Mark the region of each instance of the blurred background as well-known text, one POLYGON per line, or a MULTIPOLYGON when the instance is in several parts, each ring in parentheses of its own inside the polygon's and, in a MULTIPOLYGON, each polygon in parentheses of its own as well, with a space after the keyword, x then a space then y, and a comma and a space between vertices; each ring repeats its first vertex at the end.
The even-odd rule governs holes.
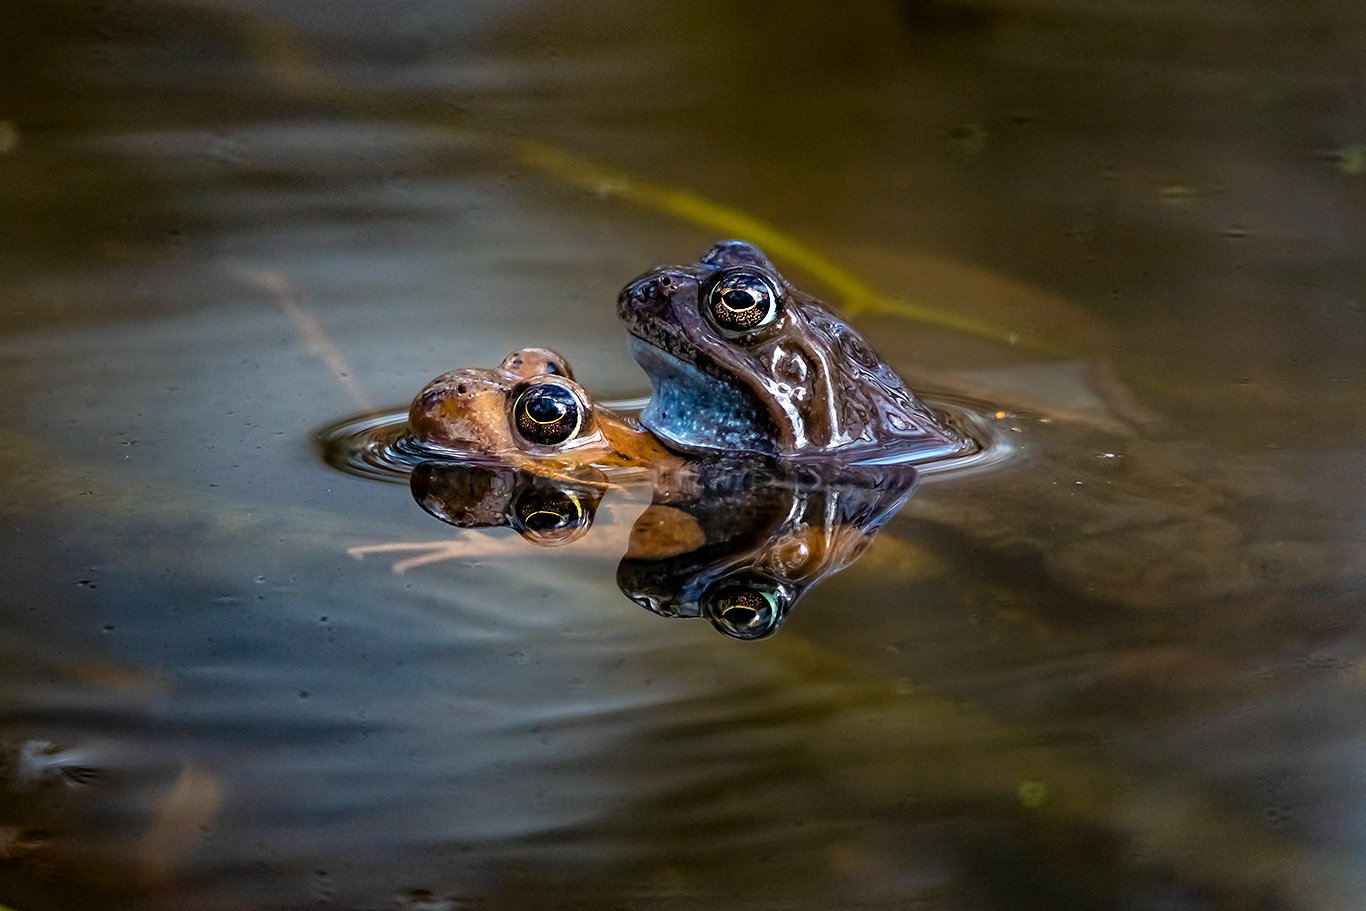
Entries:
POLYGON ((0 905, 33 909, 553 908, 1358 909, 1366 897, 1365 530, 1361 478, 1366 382, 1366 12, 1357 3, 892 0, 857 4, 263 0, 7 0, 0 14, 0 905), (777 266, 849 318, 917 389, 1000 415, 1011 455, 995 470, 930 478, 859 563, 814 590, 774 639, 746 644, 639 610, 615 589, 615 564, 649 491, 614 491, 591 536, 556 551, 441 527, 415 508, 404 488, 337 473, 315 451, 318 428, 373 410, 398 413, 429 378, 455 366, 492 366, 522 344, 554 346, 598 397, 640 396, 648 385, 627 354, 612 304, 627 279, 732 235, 780 243, 777 266))

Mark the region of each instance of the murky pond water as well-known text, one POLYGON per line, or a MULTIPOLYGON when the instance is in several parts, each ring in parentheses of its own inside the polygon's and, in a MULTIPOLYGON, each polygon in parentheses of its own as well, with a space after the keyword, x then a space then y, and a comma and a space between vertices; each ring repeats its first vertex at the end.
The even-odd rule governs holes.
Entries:
POLYGON ((1366 898, 1366 518, 1361 471, 1366 425, 1366 13, 1350 5, 901 1, 854 6, 618 3, 17 2, 0 9, 0 900, 9 908, 1157 908, 1358 909, 1366 898), (984 403, 1011 453, 989 470, 929 475, 856 563, 812 589, 773 638, 745 643, 640 609, 617 590, 617 568, 649 488, 609 491, 591 533, 558 549, 434 522, 400 486, 337 472, 316 451, 318 429, 403 404, 431 377, 453 366, 490 366, 521 344, 554 345, 598 397, 644 393, 612 308, 620 285, 653 264, 688 261, 718 237, 751 233, 795 280, 845 311, 893 365, 933 397, 984 403))

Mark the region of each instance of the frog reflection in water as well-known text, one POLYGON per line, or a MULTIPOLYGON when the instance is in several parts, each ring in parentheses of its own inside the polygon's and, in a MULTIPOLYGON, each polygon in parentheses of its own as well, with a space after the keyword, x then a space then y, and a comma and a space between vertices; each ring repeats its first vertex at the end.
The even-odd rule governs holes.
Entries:
MULTIPOLYGON (((687 473, 656 474, 651 504, 636 520, 617 572, 617 585, 629 600, 663 617, 704 617, 719 631, 736 639, 759 639, 773 634, 802 595, 820 580, 852 563, 910 496, 917 476, 911 466, 866 466, 826 469, 753 460, 740 472, 738 463, 699 462, 687 473)), ((412 495, 425 512, 460 528, 512 527, 531 542, 552 547, 580 538, 590 527, 603 490, 591 483, 551 477, 508 466, 434 461, 418 464, 411 477, 412 495)))
POLYGON ((618 315, 631 335, 630 352, 651 380, 652 393, 641 423, 673 447, 689 452, 748 451, 793 461, 923 461, 957 454, 971 447, 920 402, 857 332, 783 278, 759 249, 743 241, 724 241, 710 248, 695 265, 658 267, 627 284, 618 300, 618 315))

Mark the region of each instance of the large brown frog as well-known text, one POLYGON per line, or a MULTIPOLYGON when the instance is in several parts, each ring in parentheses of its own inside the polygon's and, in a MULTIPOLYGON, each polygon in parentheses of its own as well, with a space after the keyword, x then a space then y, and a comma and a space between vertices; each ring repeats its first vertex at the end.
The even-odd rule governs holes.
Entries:
POLYGON ((783 278, 759 249, 742 241, 724 241, 711 248, 694 265, 659 267, 628 283, 619 297, 618 314, 631 336, 631 353, 650 379, 652 393, 640 423, 675 448, 694 453, 747 451, 789 460, 846 461, 922 461, 954 454, 967 448, 964 441, 925 407, 857 332, 783 278))

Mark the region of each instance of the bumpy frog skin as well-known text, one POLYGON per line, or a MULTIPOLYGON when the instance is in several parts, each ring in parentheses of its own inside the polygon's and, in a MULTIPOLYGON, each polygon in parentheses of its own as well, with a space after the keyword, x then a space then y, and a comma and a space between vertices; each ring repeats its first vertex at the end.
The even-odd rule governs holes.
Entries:
POLYGON ((413 400, 408 417, 408 434, 413 441, 431 454, 548 472, 592 466, 612 468, 653 468, 674 457, 651 436, 632 423, 594 406, 586 392, 574 381, 568 362, 556 352, 542 348, 526 348, 510 353, 497 368, 467 368, 450 371, 432 380, 413 400))
POLYGON ((789 460, 882 461, 922 461, 962 452, 965 443, 925 408, 857 332, 784 279, 758 248, 740 241, 725 241, 711 248, 695 265, 658 267, 627 284, 618 300, 618 314, 631 336, 631 354, 649 377, 653 394, 640 422, 673 447, 689 452, 747 451, 789 460))

